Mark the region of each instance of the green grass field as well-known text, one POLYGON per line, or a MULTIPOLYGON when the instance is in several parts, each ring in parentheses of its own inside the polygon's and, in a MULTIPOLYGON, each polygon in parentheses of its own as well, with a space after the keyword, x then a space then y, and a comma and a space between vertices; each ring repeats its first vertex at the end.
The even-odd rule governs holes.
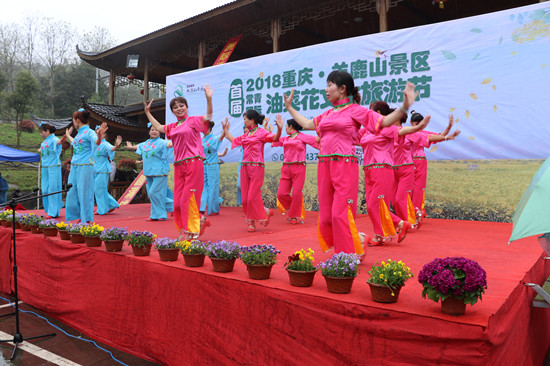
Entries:
MULTIPOLYGON (((428 167, 428 183, 426 193, 426 211, 430 217, 456 219, 491 221, 510 221, 511 216, 533 176, 545 160, 478 160, 474 161, 456 160, 447 160, 443 161, 430 161, 428 167)), ((236 186, 238 163, 225 163, 220 166, 220 193, 226 206, 236 206, 236 186)), ((28 191, 37 185, 37 169, 32 167, 14 168, 0 165, 0 170, 9 183, 16 186, 23 191, 28 191)), ((276 207, 276 195, 282 163, 267 163, 263 191, 264 203, 272 208, 276 207)), ((316 177, 317 171, 317 164, 308 164, 304 195, 306 210, 318 210, 316 177)), ((36 152, 42 140, 37 130, 33 133, 23 133, 21 138, 22 150, 36 152)), ((14 124, 0 124, 1 143, 12 146, 16 144, 14 124)), ((360 212, 365 213, 365 205, 363 173, 361 171, 358 198, 360 212)), ((124 158, 139 158, 134 152, 121 150, 116 153, 115 161, 124 158)), ((70 157, 70 151, 66 151, 62 159, 70 157)))

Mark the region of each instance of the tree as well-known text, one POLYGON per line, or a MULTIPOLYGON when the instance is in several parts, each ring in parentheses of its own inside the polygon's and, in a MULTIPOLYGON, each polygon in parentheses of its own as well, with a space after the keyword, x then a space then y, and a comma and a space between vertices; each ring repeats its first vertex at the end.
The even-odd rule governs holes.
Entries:
POLYGON ((0 25, 0 68, 5 74, 8 83, 7 85, 8 91, 12 91, 14 87, 14 77, 18 68, 20 67, 21 45, 21 35, 19 26, 15 24, 9 25, 0 25))
POLYGON ((20 71, 15 78, 14 86, 14 90, 6 95, 6 105, 11 109, 15 111, 15 117, 17 129, 17 149, 20 145, 21 127, 19 121, 26 113, 28 113, 39 89, 39 84, 29 71, 20 71))

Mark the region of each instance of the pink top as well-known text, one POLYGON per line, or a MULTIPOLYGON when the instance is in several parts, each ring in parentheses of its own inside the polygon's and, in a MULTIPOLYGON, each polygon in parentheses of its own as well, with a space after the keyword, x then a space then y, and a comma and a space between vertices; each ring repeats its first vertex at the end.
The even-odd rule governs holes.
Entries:
POLYGON ((200 133, 207 133, 209 126, 208 122, 205 122, 203 116, 190 116, 185 121, 178 125, 181 122, 164 125, 164 128, 166 137, 172 141, 174 146, 175 162, 198 157, 204 159, 205 157, 202 145, 202 139, 200 133))
POLYGON ((380 129, 380 125, 385 117, 369 109, 356 104, 352 104, 337 111, 331 109, 318 116, 313 119, 317 133, 321 139, 321 146, 319 156, 336 155, 355 156, 355 142, 358 141, 358 130, 362 124, 370 133, 377 133, 380 129))
POLYGON ((383 129, 376 135, 369 132, 365 129, 359 130, 360 143, 364 151, 363 164, 364 166, 368 166, 376 164, 386 164, 392 166, 394 165, 394 143, 398 140, 399 136, 398 134, 401 127, 393 125, 383 129))
POLYGON ((243 156, 242 163, 264 163, 264 144, 268 142, 272 142, 275 135, 266 131, 264 128, 257 127, 246 134, 234 138, 231 148, 242 146, 243 148, 243 156))
POLYGON ((415 157, 425 157, 424 147, 425 148, 430 147, 432 143, 429 140, 429 135, 436 135, 437 133, 422 130, 414 134, 421 134, 425 135, 426 139, 423 139, 421 143, 414 143, 413 145, 412 156, 415 157))
POLYGON ((414 145, 421 145, 430 146, 426 144, 429 142, 429 135, 416 133, 415 133, 404 136, 401 136, 396 142, 394 146, 395 147, 394 154, 394 166, 408 165, 413 164, 412 153, 414 145))
POLYGON ((284 150, 284 156, 283 163, 300 163, 306 161, 306 143, 319 150, 320 145, 317 141, 317 138, 311 135, 306 134, 298 132, 293 137, 289 136, 281 137, 278 142, 273 142, 272 145, 274 147, 278 147, 283 146, 284 150))

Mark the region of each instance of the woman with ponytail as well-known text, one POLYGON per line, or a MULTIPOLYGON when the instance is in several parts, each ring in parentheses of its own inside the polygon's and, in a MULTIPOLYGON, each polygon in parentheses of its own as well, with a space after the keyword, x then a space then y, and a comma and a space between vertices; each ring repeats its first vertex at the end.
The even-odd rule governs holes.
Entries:
POLYGON ((264 162, 264 147, 265 143, 278 141, 280 137, 283 124, 282 116, 278 115, 276 119, 277 129, 276 134, 272 134, 261 127, 265 117, 254 110, 248 110, 243 114, 244 120, 244 124, 248 131, 242 135, 234 138, 229 131, 230 125, 227 118, 222 124, 225 136, 232 144, 232 149, 237 147, 242 146, 243 150, 243 157, 240 174, 242 203, 243 209, 248 225, 248 232, 256 232, 256 222, 262 222, 266 227, 269 223, 270 218, 273 214, 269 209, 264 206, 261 194, 261 189, 263 184, 265 171, 264 162))
MULTIPOLYGON (((68 181, 73 186, 68 192, 66 198, 66 221, 78 220, 83 223, 89 223, 93 222, 94 202, 94 180, 92 160, 92 154, 96 147, 100 145, 102 139, 88 126, 90 113, 84 109, 80 109, 74 112, 72 118, 74 127, 78 131, 76 136, 72 139, 73 126, 66 130, 66 136, 73 146, 73 153, 71 161, 71 168, 68 181)), ((102 135, 107 129, 107 124, 103 123, 99 129, 102 135)))
MULTIPOLYGON (((62 180, 60 156, 62 151, 62 146, 66 139, 65 135, 60 139, 55 136, 56 128, 48 123, 41 123, 39 129, 41 135, 44 139, 38 150, 41 156, 41 194, 48 194, 62 190, 62 180)), ((62 197, 62 193, 42 198, 44 209, 48 218, 55 218, 59 216, 60 210, 63 206, 62 197)))
POLYGON ((335 252, 355 253, 363 256, 364 250, 355 223, 355 217, 357 209, 358 181, 358 162, 355 152, 355 144, 358 140, 358 130, 363 125, 370 133, 377 134, 382 128, 390 126, 396 122, 407 112, 417 95, 412 84, 407 83, 404 93, 403 104, 400 108, 387 116, 383 116, 360 105, 360 96, 351 75, 344 71, 334 70, 328 76, 325 91, 327 99, 335 106, 311 120, 303 116, 292 106, 294 90, 288 95, 284 94, 285 106, 294 119, 306 130, 316 130, 321 140, 321 146, 319 154, 318 178, 319 218, 318 237, 322 250, 327 251, 334 246, 335 252))
POLYGON ((188 116, 188 104, 186 99, 182 97, 173 98, 170 102, 170 109, 177 119, 176 123, 161 125, 151 113, 152 100, 148 103, 144 103, 146 116, 151 124, 158 132, 166 134, 166 138, 172 140, 175 158, 174 167, 174 211, 173 215, 176 226, 180 232, 180 239, 194 239, 204 232, 205 228, 210 225, 205 216, 200 215, 199 211, 200 201, 204 184, 204 168, 203 163, 205 157, 202 145, 201 133, 207 133, 213 112, 212 99, 213 92, 209 85, 205 85, 204 90, 207 104, 205 116, 188 116))

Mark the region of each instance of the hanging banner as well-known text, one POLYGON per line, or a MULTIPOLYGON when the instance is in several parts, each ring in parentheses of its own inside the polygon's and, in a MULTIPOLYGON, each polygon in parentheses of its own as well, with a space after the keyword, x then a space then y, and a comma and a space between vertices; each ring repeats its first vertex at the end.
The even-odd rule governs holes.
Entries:
POLYGON ((119 199, 118 202, 120 206, 127 205, 131 203, 133 199, 141 189, 146 182, 146 178, 143 174, 143 170, 142 170, 123 194, 119 199))
MULTIPOLYGON (((351 73, 362 97, 361 104, 367 107, 372 101, 383 100, 395 108, 401 104, 402 91, 407 81, 414 83, 420 94, 412 109, 433 117, 428 130, 436 132, 444 130, 449 114, 453 114, 458 128, 463 132, 456 141, 438 144, 426 151, 427 159, 541 159, 549 156, 550 106, 546 93, 550 79, 550 3, 542 3, 458 20, 341 40, 247 59, 179 74, 167 77, 166 108, 166 122, 172 124, 176 119, 169 109, 169 101, 177 95, 188 99, 190 115, 203 115, 207 111, 203 88, 208 83, 214 91, 214 134, 221 133, 221 122, 227 116, 231 123, 231 133, 235 136, 242 135, 243 121, 242 114, 249 109, 254 109, 274 120, 278 113, 286 119, 291 118, 284 107, 283 94, 295 89, 293 102, 296 109, 307 118, 313 118, 332 106, 325 97, 326 76, 333 70, 345 70, 351 73)), ((266 146, 265 161, 282 161, 282 149, 266 146)), ((225 161, 239 161, 240 149, 233 149, 224 157, 225 161)), ((308 146, 308 161, 316 161, 318 151, 308 146)), ((231 145, 225 140, 220 149, 231 145)))
POLYGON ((227 43, 220 53, 213 65, 217 65, 226 63, 234 50, 236 47, 242 36, 243 35, 240 35, 229 39, 227 43))

